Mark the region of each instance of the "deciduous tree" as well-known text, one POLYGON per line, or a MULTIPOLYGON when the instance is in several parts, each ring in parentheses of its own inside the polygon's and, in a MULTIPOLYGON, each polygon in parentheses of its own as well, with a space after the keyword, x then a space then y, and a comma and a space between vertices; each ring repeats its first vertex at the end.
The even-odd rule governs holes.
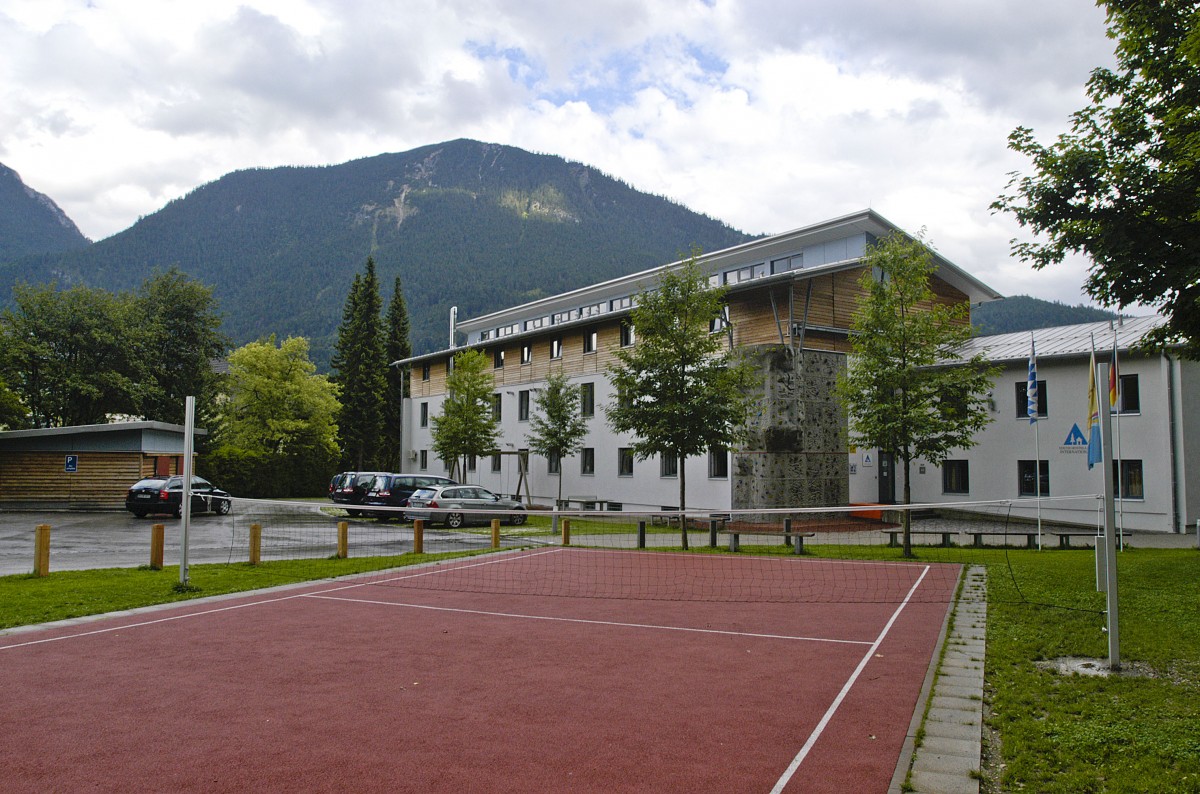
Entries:
MULTIPOLYGON (((619 398, 606 408, 609 424, 615 431, 634 433, 633 452, 639 460, 657 455, 677 460, 680 511, 686 510, 686 459, 716 447, 732 447, 743 437, 748 408, 758 389, 752 368, 724 346, 725 334, 711 332, 723 322, 725 288, 711 287, 696 263, 700 252, 694 249, 691 256, 681 267, 663 272, 654 289, 643 291, 630 315, 637 343, 632 347, 616 351, 617 362, 608 369, 619 398)), ((687 549, 686 520, 681 520, 682 544, 687 549)))
MULTIPOLYGON (((535 413, 529 418, 532 432, 526 436, 526 442, 534 453, 548 458, 555 457, 561 459, 579 452, 588 430, 587 421, 582 412, 581 395, 579 389, 571 386, 568 377, 559 369, 549 374, 542 389, 538 392, 535 401, 535 413)), ((562 501, 562 479, 561 472, 558 481, 557 503, 562 501)))
POLYGON ((1082 253, 1093 261, 1085 290, 1104 305, 1122 307, 1137 303, 1155 305, 1169 320, 1147 339, 1157 345, 1180 344, 1188 357, 1200 357, 1200 30, 1200 10, 1193 2, 1142 2, 1138 0, 1100 0, 1108 14, 1108 33, 1116 43, 1117 69, 1095 68, 1086 86, 1092 104, 1072 115, 1071 130, 1049 146, 1038 143, 1031 128, 1019 127, 1009 136, 1009 147, 1033 160, 1033 175, 1012 174, 1007 192, 992 205, 994 209, 1012 213, 1021 225, 1044 237, 1044 241, 1013 242, 1014 253, 1038 269, 1063 261, 1069 254, 1082 253))
POLYGON ((482 351, 466 350, 454 355, 452 369, 446 380, 447 394, 440 414, 432 418, 432 446, 436 454, 444 461, 452 464, 452 474, 466 473, 465 457, 490 454, 496 450, 499 429, 492 412, 493 382, 489 369, 490 361, 482 351))
MULTIPOLYGON (((852 319, 849 363, 836 388, 850 421, 850 438, 856 444, 896 453, 903 466, 903 503, 911 503, 910 463, 918 458, 940 466, 953 450, 974 447, 976 434, 991 420, 986 406, 987 394, 997 370, 988 366, 982 354, 963 361, 960 348, 973 335, 967 303, 940 304, 929 285, 936 268, 925 242, 894 233, 871 247, 864 258, 865 271, 860 281, 864 295, 852 319)), ((904 555, 911 556, 910 515, 903 511, 904 555)))

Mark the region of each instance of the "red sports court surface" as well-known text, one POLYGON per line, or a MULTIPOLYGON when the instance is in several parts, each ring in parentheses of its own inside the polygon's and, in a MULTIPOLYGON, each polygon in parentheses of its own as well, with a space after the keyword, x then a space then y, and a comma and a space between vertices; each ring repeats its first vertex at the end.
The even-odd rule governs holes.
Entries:
POLYGON ((344 580, 109 618, 87 624, 0 635, 0 762, 6 791, 297 791, 492 791, 883 792, 888 787, 956 585, 958 566, 555 549, 492 556, 352 581, 344 580), (604 582, 615 558, 624 565, 654 565, 654 575, 684 581, 698 557, 753 579, 764 566, 782 566, 800 581, 858 582, 873 599, 865 602, 753 602, 733 600, 641 600, 414 589, 415 578, 465 577, 488 566, 518 565, 525 577, 571 569, 573 577, 604 582))

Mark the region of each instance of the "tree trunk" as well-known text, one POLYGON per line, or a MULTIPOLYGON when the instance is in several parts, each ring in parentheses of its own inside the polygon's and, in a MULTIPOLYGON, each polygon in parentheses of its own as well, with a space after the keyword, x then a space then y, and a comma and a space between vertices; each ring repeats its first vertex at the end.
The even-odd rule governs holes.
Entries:
POLYGON ((689 550, 687 526, 687 519, 685 514, 686 506, 685 502, 686 486, 686 480, 685 459, 683 455, 679 455, 678 460, 678 475, 680 488, 679 499, 679 516, 681 531, 681 541, 683 550, 689 550))

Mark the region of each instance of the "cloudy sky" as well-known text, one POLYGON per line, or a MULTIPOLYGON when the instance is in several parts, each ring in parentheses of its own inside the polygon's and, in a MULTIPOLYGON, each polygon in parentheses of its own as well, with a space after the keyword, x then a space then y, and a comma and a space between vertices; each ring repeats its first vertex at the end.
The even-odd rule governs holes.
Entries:
POLYGON ((52 197, 93 240, 112 235, 199 185, 246 167, 335 163, 467 136, 585 162, 644 191, 660 194, 751 233, 782 232, 870 206, 908 231, 922 229, 943 254, 1002 292, 1080 303, 1085 264, 1078 261, 1037 274, 1009 255, 1009 240, 1021 233, 1010 217, 992 215, 987 206, 1026 162, 1006 149, 1006 136, 1017 125, 1030 126, 1048 143, 1086 103, 1084 84, 1092 68, 1113 63, 1102 12, 1087 0, 590 0, 124 0, 3 0, 0 17, 0 161, 19 172, 26 184, 52 197))

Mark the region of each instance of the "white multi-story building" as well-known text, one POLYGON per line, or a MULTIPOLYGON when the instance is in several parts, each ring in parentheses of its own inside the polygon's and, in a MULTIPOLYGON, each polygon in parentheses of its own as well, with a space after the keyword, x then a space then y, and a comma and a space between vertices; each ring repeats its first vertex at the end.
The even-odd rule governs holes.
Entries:
MULTIPOLYGON (((444 473, 450 468, 432 452, 432 419, 441 412, 448 361, 463 347, 484 350, 493 362, 494 407, 501 429, 499 453, 473 462, 467 480, 503 493, 527 493, 547 505, 560 493, 630 510, 678 506, 678 472, 675 460, 634 460, 631 437, 610 431, 603 408, 615 398, 607 370, 619 348, 635 343, 628 322, 629 311, 641 290, 653 287, 660 273, 681 263, 671 264, 460 322, 451 332, 452 348, 398 362, 410 371, 411 395, 405 413, 405 470, 444 473), (579 454, 558 462, 530 455, 527 481, 521 482, 517 453, 526 446, 538 391, 549 372, 563 370, 579 388, 590 431, 579 454)), ((753 442, 734 454, 721 448, 687 461, 688 507, 717 510, 845 503, 850 495, 844 421, 831 389, 849 348, 848 329, 861 292, 862 257, 871 243, 899 229, 870 210, 703 255, 698 262, 714 283, 728 286, 728 314, 717 331, 726 335, 731 346, 749 349, 763 371, 766 388, 753 442)), ((999 295, 947 260, 935 255, 938 270, 930 285, 939 303, 982 302, 999 295)))
MULTIPOLYGON (((1093 344, 1102 387, 1099 399, 1107 399, 1108 368, 1116 342, 1120 388, 1117 409, 1112 414, 1114 478, 1119 523, 1126 529, 1181 532, 1200 517, 1200 365, 1168 352, 1149 354, 1137 350, 1139 341, 1163 319, 1151 316, 975 338, 965 351, 968 356, 980 352, 1002 368, 989 399, 993 420, 977 437, 977 446, 956 453, 940 467, 916 460, 912 466, 912 501, 935 503, 1014 499, 1010 515, 1022 519, 1060 522, 1096 526, 1098 501, 1086 498, 1060 501, 1060 497, 1102 494, 1104 486, 1101 466, 1087 467, 1088 381, 1093 344), (1035 345, 1039 419, 1032 425, 1027 414, 1027 381, 1031 345, 1035 345), (1042 496, 1055 497, 1038 503, 1039 487, 1042 496), (1035 471, 1040 469, 1041 483, 1035 481, 1035 471)), ((852 501, 892 501, 903 481, 888 457, 877 450, 851 451, 850 493, 852 501)))

